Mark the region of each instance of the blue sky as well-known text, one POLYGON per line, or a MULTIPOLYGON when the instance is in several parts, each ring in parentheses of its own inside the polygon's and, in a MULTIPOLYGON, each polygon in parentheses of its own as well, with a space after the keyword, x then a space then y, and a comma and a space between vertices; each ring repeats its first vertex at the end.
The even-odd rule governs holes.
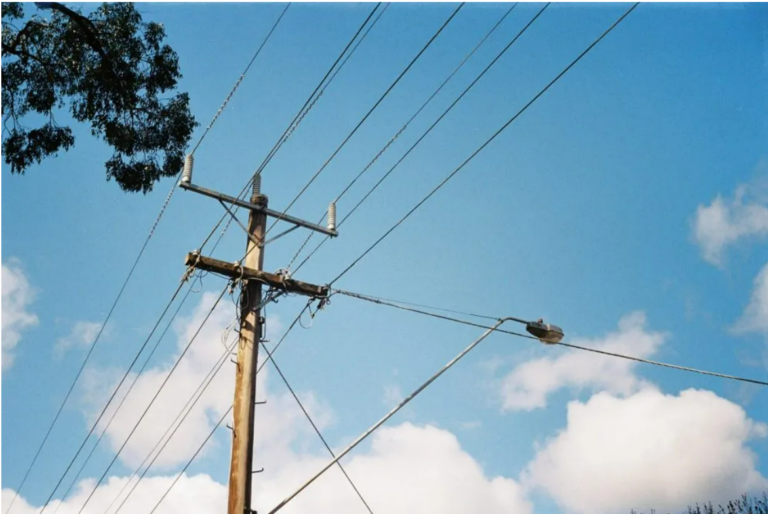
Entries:
MULTIPOLYGON (((760 4, 643 4, 428 202, 335 285, 361 293, 498 316, 542 317, 564 327, 569 341, 678 364, 766 380, 768 185, 767 8, 760 4)), ((344 461, 375 512, 465 512, 468 504, 484 512, 610 512, 674 508, 765 489, 768 482, 768 393, 758 386, 580 354, 494 334, 344 461)), ((75 124, 76 148, 14 177, 3 165, 3 272, 2 475, 4 512, 173 183, 164 179, 149 195, 127 195, 103 177, 110 149, 75 124)), ((516 43, 296 276, 313 283, 329 282, 504 123, 628 8, 628 4, 553 4, 516 43)), ((481 333, 474 329, 337 296, 306 330, 296 327, 276 357, 295 389, 309 403, 332 447, 343 447, 481 333)), ((293 4, 195 156, 195 183, 236 195, 374 4, 293 4)), ((48 495, 178 284, 185 254, 197 248, 223 211, 215 201, 177 190, 84 374, 11 513, 35 511, 48 495)), ((457 5, 453 4, 393 4, 265 171, 262 185, 273 209, 282 211, 457 5)), ((163 23, 180 62, 200 136, 285 4, 138 4, 145 19, 163 23)), ((293 215, 314 221, 507 10, 510 4, 467 4, 291 210, 293 215)), ((262 389, 270 403, 257 413, 256 494, 259 511, 272 507, 328 458, 275 374, 268 370, 262 389)), ((58 510, 76 513, 224 282, 209 275, 187 302, 83 474, 87 479, 58 510)), ((229 299, 200 336, 175 382, 113 468, 87 512, 102 512, 222 351, 220 336, 234 315, 229 299)), ((521 4, 338 205, 342 217, 543 5, 521 4)), ((146 513, 231 401, 231 366, 227 365, 158 470, 152 470, 127 509, 146 513)), ((230 432, 223 426, 163 506, 167 511, 221 508, 226 494, 230 432)), ((291 511, 363 511, 350 489, 334 475, 314 485, 291 511)), ((266 247, 266 269, 285 267, 306 236, 297 231, 266 247)), ((305 303, 290 297, 268 308, 271 339, 277 339, 305 303)), ((213 256, 233 262, 242 255, 245 237, 233 224, 213 256)), ((75 477, 70 473, 56 499, 75 477)))

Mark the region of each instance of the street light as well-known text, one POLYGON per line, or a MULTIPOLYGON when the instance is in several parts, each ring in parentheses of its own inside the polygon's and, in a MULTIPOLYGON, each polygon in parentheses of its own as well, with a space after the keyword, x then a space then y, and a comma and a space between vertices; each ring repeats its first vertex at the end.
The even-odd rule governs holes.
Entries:
POLYGON ((526 330, 537 338, 542 342, 548 344, 557 344, 563 339, 564 335, 563 330, 559 327, 555 325, 543 322, 543 318, 536 321, 530 321, 526 323, 526 330))

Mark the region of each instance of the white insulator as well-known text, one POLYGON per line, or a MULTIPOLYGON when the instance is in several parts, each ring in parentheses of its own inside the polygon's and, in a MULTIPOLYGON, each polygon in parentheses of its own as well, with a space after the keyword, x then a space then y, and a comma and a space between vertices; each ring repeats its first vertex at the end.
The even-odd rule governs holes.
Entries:
POLYGON ((261 193, 261 175, 262 174, 258 173, 254 175, 253 180, 253 195, 260 195, 261 193))
POLYGON ((194 158, 192 154, 188 154, 185 158, 183 170, 181 180, 182 183, 187 183, 187 184, 191 183, 194 162, 194 158))
POLYGON ((331 202, 328 209, 328 230, 336 230, 336 202, 331 202))

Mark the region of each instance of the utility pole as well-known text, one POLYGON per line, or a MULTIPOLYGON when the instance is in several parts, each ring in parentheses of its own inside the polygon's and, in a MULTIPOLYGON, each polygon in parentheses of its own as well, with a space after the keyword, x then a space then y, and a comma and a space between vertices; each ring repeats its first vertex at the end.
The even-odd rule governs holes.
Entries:
MULTIPOLYGON (((256 393, 256 370, 259 344, 262 338, 262 322, 260 309, 262 286, 260 281, 248 279, 243 286, 243 292, 240 303, 241 313, 233 413, 233 432, 229 483, 228 514, 250 514, 253 461, 253 440, 256 393)), ((247 254, 242 266, 259 271, 263 270, 264 251, 263 242, 266 223, 266 214, 251 209, 249 216, 247 246, 247 254)), ((251 203, 267 208, 268 198, 261 194, 255 182, 251 203)))
POLYGON ((251 496, 252 486, 255 406, 256 402, 256 373, 258 361, 258 348, 262 340, 263 321, 260 310, 262 302, 262 283, 281 291, 322 299, 328 298, 328 287, 310 284, 294 280, 285 274, 274 274, 263 271, 264 248, 267 244, 300 227, 306 228, 333 237, 337 237, 335 204, 331 203, 328 213, 328 228, 268 209, 268 198, 261 194, 261 177, 257 174, 253 180, 253 190, 250 202, 245 201, 192 184, 193 159, 189 154, 185 160, 180 187, 218 200, 230 215, 247 233, 246 256, 243 263, 231 263, 203 256, 196 252, 187 254, 185 264, 191 268, 214 272, 241 281, 242 293, 240 304, 241 314, 233 414, 233 435, 229 483, 228 514, 253 514, 251 496), (269 240, 265 240, 267 216, 294 225, 269 240), (227 203, 249 209, 249 220, 247 228, 242 226, 237 218, 226 205, 227 203))

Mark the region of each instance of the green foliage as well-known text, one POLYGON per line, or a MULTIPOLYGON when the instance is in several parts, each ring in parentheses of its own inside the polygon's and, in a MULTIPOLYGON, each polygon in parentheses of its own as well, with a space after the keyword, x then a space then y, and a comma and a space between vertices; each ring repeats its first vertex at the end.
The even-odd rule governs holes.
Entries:
MULTIPOLYGON (((742 498, 728 502, 725 506, 721 505, 715 507, 710 503, 702 505, 689 506, 685 514, 768 514, 768 495, 765 492, 760 498, 754 497, 742 496, 742 498)), ((633 509, 630 514, 638 514, 633 509)), ((652 509, 651 514, 656 513, 652 509)))
POLYGON ((183 165, 184 152, 196 123, 189 110, 188 94, 163 95, 173 90, 181 77, 177 55, 169 46, 162 44, 165 34, 162 24, 144 22, 131 3, 105 3, 87 17, 58 3, 39 4, 53 13, 49 21, 33 14, 20 28, 24 15, 22 3, 2 3, 2 114, 5 129, 2 146, 4 157, 12 172, 23 174, 31 165, 72 146, 74 139, 71 128, 59 126, 54 117, 54 110, 68 106, 74 119, 90 124, 92 134, 102 139, 115 151, 106 164, 107 180, 114 178, 124 191, 148 193, 159 178, 176 175, 183 165), (41 127, 29 129, 22 124, 22 118, 32 118, 45 120, 41 127))

